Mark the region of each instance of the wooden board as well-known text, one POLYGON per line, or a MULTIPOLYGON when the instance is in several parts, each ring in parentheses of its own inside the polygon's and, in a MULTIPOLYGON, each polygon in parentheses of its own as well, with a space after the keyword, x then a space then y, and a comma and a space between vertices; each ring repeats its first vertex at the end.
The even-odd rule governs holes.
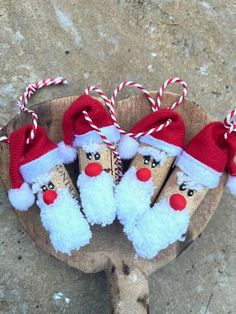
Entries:
MULTIPOLYGON (((21 212, 15 211, 18 218, 23 224, 30 236, 37 246, 67 264, 88 273, 105 270, 108 276, 108 281, 110 289, 114 313, 146 313, 148 310, 148 283, 147 279, 150 273, 163 266, 175 258, 184 251, 186 247, 196 239, 204 229, 208 223, 220 200, 225 183, 225 176, 223 176, 220 186, 217 189, 209 191, 204 199, 192 217, 187 236, 185 242, 177 242, 161 252, 155 259, 147 260, 135 257, 135 253, 130 243, 126 238, 122 231, 122 227, 117 221, 110 226, 104 228, 97 226, 92 228, 93 236, 91 243, 79 251, 69 256, 65 254, 56 253, 52 247, 49 238, 40 221, 39 212, 37 206, 26 212, 21 212)), ((48 136, 54 141, 58 142, 62 139, 61 122, 64 111, 65 111, 77 96, 70 96, 47 101, 33 107, 39 117, 39 123, 46 128, 48 136)), ((127 130, 136 122, 152 111, 150 105, 144 95, 138 95, 118 102, 116 110, 119 122, 127 130)), ((184 103, 176 110, 181 114, 186 125, 187 133, 187 141, 194 135, 204 126, 212 120, 210 116, 204 111, 202 107, 186 99, 184 103)), ((0 177, 6 191, 10 186, 10 182, 8 173, 9 161, 8 145, 4 143, 0 143, 0 177)), ((14 130, 22 126, 27 122, 31 122, 30 117, 24 113, 18 115, 11 120, 0 135, 9 134, 14 130)), ((172 93, 165 93, 163 99, 163 103, 167 105, 174 102, 177 96, 172 93)), ((70 173, 75 176, 77 164, 76 163, 70 167, 70 173)))

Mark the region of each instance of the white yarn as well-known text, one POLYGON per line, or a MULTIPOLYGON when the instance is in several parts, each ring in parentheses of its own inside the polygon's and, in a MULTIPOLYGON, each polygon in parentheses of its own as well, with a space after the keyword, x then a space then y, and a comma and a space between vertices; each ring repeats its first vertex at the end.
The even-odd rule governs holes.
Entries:
POLYGON ((115 217, 114 191, 113 193, 114 184, 112 175, 104 171, 98 176, 94 177, 90 177, 86 175, 84 171, 78 176, 77 185, 80 190, 80 196, 84 213, 85 213, 87 219, 91 225, 95 224, 99 224, 103 226, 109 225, 114 221, 115 217))
POLYGON ((123 176, 120 183, 116 186, 115 191, 115 196, 116 210, 117 216, 119 220, 124 226, 124 232, 129 236, 130 233, 135 224, 138 220, 145 212, 150 206, 151 198, 154 192, 154 185, 151 179, 146 182, 142 182, 136 178, 136 173, 137 169, 135 167, 131 167, 123 176))
POLYGON ((68 190, 66 188, 57 190, 58 196, 54 203, 49 205, 45 204, 43 200, 43 193, 39 193, 37 203, 40 209, 40 215, 42 223, 44 227, 49 233, 52 244, 55 250, 64 253, 71 254, 72 250, 77 250, 81 247, 89 243, 92 236, 88 222, 86 220, 81 213, 80 208, 76 200, 73 199, 68 190))
POLYGON ((171 244, 177 241, 184 241, 185 237, 184 235, 187 231, 190 219, 189 216, 189 211, 186 207, 183 211, 174 211, 170 206, 168 200, 162 200, 153 207, 148 209, 142 216, 137 223, 129 237, 132 242, 135 249, 138 255, 148 259, 154 258, 161 250, 167 248, 171 244))

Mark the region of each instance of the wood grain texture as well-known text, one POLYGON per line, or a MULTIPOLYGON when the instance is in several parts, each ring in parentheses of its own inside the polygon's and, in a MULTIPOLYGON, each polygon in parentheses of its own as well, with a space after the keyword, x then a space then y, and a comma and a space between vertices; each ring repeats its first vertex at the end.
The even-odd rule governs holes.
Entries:
MULTIPOLYGON (((117 221, 110 226, 103 228, 99 226, 92 227, 93 237, 90 244, 70 256, 55 252, 51 244, 47 233, 42 226, 39 214, 39 209, 35 206, 27 212, 21 212, 15 211, 18 218, 24 226, 32 239, 36 244, 40 248, 67 264, 88 273, 101 271, 105 269, 109 279, 110 273, 110 285, 117 294, 117 289, 114 287, 114 268, 118 279, 115 282, 120 282, 119 289, 123 291, 125 288, 127 294, 131 293, 135 302, 142 304, 141 300, 148 298, 148 287, 141 297, 135 294, 137 282, 134 280, 133 284, 125 284, 128 277, 121 265, 126 265, 131 273, 135 273, 135 270, 147 280, 148 275, 152 272, 168 263, 182 253, 187 246, 198 237, 207 225, 219 202, 222 194, 225 183, 225 176, 223 176, 220 186, 214 190, 209 190, 205 197, 191 218, 189 229, 185 242, 178 242, 161 251, 157 257, 151 260, 146 260, 142 258, 135 258, 135 253, 130 243, 122 232, 122 227, 117 221)), ((46 128, 47 133, 51 140, 58 142, 62 139, 61 121, 64 112, 77 96, 70 96, 44 102, 33 107, 39 117, 39 124, 46 128)), ((135 123, 151 111, 150 105, 144 95, 139 95, 119 101, 116 110, 119 122, 123 128, 127 130, 135 123)), ((180 113, 185 123, 187 132, 186 142, 204 126, 212 120, 210 116, 205 112, 201 106, 186 99, 183 104, 176 110, 180 113)), ((0 177, 6 191, 10 188, 10 181, 8 172, 9 166, 9 153, 7 144, 1 142, 0 147, 0 177)), ((31 122, 30 117, 24 113, 18 115, 12 119, 1 133, 9 135, 12 131, 22 126, 27 122, 31 122)), ((174 102, 177 95, 170 93, 165 93, 163 99, 163 103, 167 105, 174 102)), ((68 168, 75 181, 78 170, 78 163, 76 162, 68 168)), ((116 304, 112 305, 116 311, 122 298, 123 292, 116 299, 116 304)), ((118 313, 126 313, 128 304, 124 302, 124 310, 120 309, 118 313)), ((147 312, 147 304, 143 304, 143 312, 147 312)), ((148 284, 143 281, 144 286, 148 284)))

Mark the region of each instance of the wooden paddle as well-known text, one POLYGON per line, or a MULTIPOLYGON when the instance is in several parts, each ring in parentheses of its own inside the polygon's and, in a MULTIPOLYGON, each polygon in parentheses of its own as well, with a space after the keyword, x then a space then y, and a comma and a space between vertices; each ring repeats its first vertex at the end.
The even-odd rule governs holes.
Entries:
MULTIPOLYGON (((103 228, 98 226, 92 227, 93 237, 91 243, 85 247, 69 256, 65 254, 56 253, 50 243, 48 235, 40 222, 39 209, 35 206, 27 212, 14 211, 37 246, 67 264, 88 273, 93 273, 104 270, 106 271, 112 306, 112 313, 147 313, 149 309, 148 302, 149 298, 148 277, 152 272, 165 265, 183 252, 202 232, 208 223, 220 200, 225 184, 225 176, 223 176, 220 186, 216 189, 209 191, 198 208, 192 216, 187 236, 185 242, 178 242, 161 251, 155 259, 149 260, 137 258, 131 244, 122 232, 122 227, 117 221, 110 226, 103 228)), ((64 112, 77 96, 70 96, 56 99, 39 104, 33 107, 39 117, 39 123, 46 128, 49 137, 56 143, 62 140, 61 121, 64 112)), ((127 130, 136 122, 152 111, 145 95, 139 95, 117 102, 116 109, 118 120, 123 128, 127 130)), ((203 127, 212 120, 202 107, 186 99, 176 110, 181 114, 187 128, 187 141, 203 127)), ((9 157, 8 144, 0 142, 0 178, 6 191, 10 188, 9 169, 9 157)), ((18 115, 11 120, 0 135, 8 135, 13 131, 22 126, 32 118, 24 113, 18 115)), ((163 103, 167 105, 174 102, 178 95, 171 93, 164 93, 163 103)), ((76 179, 77 162, 69 167, 72 177, 76 179)))

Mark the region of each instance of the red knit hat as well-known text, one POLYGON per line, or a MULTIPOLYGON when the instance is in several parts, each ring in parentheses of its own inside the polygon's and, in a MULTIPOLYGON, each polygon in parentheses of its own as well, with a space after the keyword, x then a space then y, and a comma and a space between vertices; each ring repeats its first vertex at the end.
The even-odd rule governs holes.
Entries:
POLYGON ((113 124, 113 122, 108 113, 102 104, 97 100, 87 94, 83 94, 76 99, 64 114, 62 125, 64 136, 64 144, 72 146, 80 147, 91 142, 104 142, 100 136, 90 125, 85 119, 83 114, 83 110, 87 111, 88 115, 92 120, 95 125, 104 133, 111 142, 116 142, 120 139, 120 134, 117 128, 113 124))
MULTIPOLYGON (((177 156, 181 152, 184 145, 185 135, 185 126, 183 121, 179 114, 168 109, 161 109, 148 115, 131 128, 130 133, 138 134, 140 132, 145 132, 153 128, 159 127, 162 124, 166 123, 170 118, 172 122, 168 126, 164 128, 160 131, 154 132, 149 135, 140 136, 139 141, 161 150, 172 156, 177 156)), ((122 158, 127 159, 131 159, 137 153, 139 144, 134 138, 132 138, 128 135, 123 136, 119 144, 119 151, 122 158)))
POLYGON ((226 132, 226 129, 223 123, 219 122, 212 122, 202 129, 198 134, 193 137, 177 160, 176 165, 180 167, 183 171, 196 181, 210 188, 216 188, 218 185, 222 174, 226 169, 229 174, 228 186, 233 185, 230 187, 231 192, 236 194, 236 165, 234 159, 236 152, 236 134, 235 132, 228 135, 227 140, 224 136, 226 132))
POLYGON ((10 164, 9 169, 12 187, 9 191, 9 198, 12 204, 17 209, 22 210, 26 210, 33 204, 34 200, 33 193, 27 183, 33 183, 37 177, 43 175, 52 169, 56 165, 64 162, 59 147, 48 138, 43 127, 39 126, 35 135, 35 138, 28 144, 26 144, 26 140, 29 136, 32 129, 32 125, 28 124, 12 133, 9 138, 10 164))

